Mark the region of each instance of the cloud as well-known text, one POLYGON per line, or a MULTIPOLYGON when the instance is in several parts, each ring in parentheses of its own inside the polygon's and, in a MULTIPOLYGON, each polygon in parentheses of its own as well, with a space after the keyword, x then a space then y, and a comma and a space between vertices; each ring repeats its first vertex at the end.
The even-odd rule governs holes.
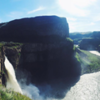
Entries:
MULTIPOLYGON (((100 13, 98 14, 94 14, 96 15, 92 16, 93 21, 97 21, 95 22, 100 21, 100 13)), ((100 9, 99 8, 99 10, 100 10, 100 9)))
POLYGON ((30 14, 40 11, 46 9, 44 7, 40 7, 31 11, 26 12, 29 14, 30 14))
POLYGON ((70 0, 74 3, 72 4, 75 4, 76 7, 76 5, 82 7, 87 7, 94 4, 94 2, 98 1, 96 0, 70 0))
POLYGON ((88 25, 96 25, 94 24, 96 23, 92 22, 88 25))
POLYGON ((68 17, 67 16, 67 20, 72 21, 76 21, 77 19, 76 18, 68 17))
POLYGON ((91 5, 95 5, 93 4, 98 0, 57 0, 60 2, 58 3, 60 7, 70 14, 77 16, 87 16, 89 14, 89 10, 88 7, 93 6, 91 5))
POLYGON ((76 22, 70 22, 69 25, 69 31, 71 32, 75 32, 76 29, 77 31, 77 26, 78 26, 76 22))

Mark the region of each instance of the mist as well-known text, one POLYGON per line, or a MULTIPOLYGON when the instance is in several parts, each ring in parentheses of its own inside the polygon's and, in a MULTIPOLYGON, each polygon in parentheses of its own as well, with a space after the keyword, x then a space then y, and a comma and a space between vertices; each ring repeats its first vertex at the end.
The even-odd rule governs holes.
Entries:
MULTIPOLYGON (((20 85, 24 94, 31 98, 33 100, 99 100, 100 96, 100 72, 96 72, 98 73, 85 74, 80 77, 79 81, 70 88, 70 85, 69 88, 67 87, 67 92, 65 92, 64 96, 62 98, 60 97, 57 98, 56 96, 53 96, 58 94, 61 92, 61 88, 64 87, 60 85, 64 85, 63 84, 59 85, 60 87, 57 86, 56 88, 58 88, 58 91, 55 91, 57 92, 53 91, 56 92, 52 94, 51 91, 55 89, 54 88, 54 87, 51 86, 47 84, 36 87, 35 85, 31 83, 29 84, 25 84, 24 82, 21 83, 21 79, 19 82, 20 85), (42 94, 40 93, 42 90, 42 94), (52 96, 50 96, 51 94, 52 96)), ((22 79, 22 81, 25 81, 23 79, 22 79)), ((67 86, 68 86, 68 84, 66 84, 67 86)), ((56 84, 57 85, 60 83, 56 84)), ((66 89, 66 86, 64 86, 65 87, 66 89)))
MULTIPOLYGON (((30 74, 28 72, 24 71, 23 72, 19 70, 18 69, 20 77, 21 78, 17 78, 17 79, 15 82, 15 77, 16 77, 14 73, 13 66, 12 66, 13 67, 9 69, 11 69, 8 74, 8 78, 7 85, 8 87, 8 82, 10 82, 9 86, 11 86, 9 87, 15 90, 15 91, 19 89, 20 90, 22 90, 23 94, 29 97, 33 100, 99 100, 100 98, 100 72, 93 73, 89 74, 85 74, 81 76, 77 77, 70 77, 65 79, 59 80, 54 81, 56 80, 54 80, 48 84, 46 83, 41 84, 37 85, 33 84, 29 78, 30 74), (19 81, 18 82, 18 83, 13 85, 13 79, 15 83, 16 82, 19 81), (13 73, 11 78, 9 78, 11 74, 12 73, 13 73), (17 89, 16 87, 17 85, 17 89)), ((6 68, 9 66, 7 65, 11 66, 11 65, 9 61, 5 58, 5 62, 6 70, 10 70, 6 68)), ((20 93, 22 92, 18 91, 16 92, 20 92, 20 93)))
POLYGON ((44 83, 40 84, 36 85, 38 84, 34 84, 30 81, 32 80, 28 78, 30 78, 30 73, 29 75, 27 71, 24 72, 23 70, 23 72, 19 70, 18 69, 16 73, 19 73, 20 77, 16 77, 18 78, 18 83, 20 84, 23 94, 27 95, 29 97, 33 100, 62 100, 66 95, 66 94, 70 89, 70 88, 76 84, 77 81, 78 83, 79 77, 70 77, 65 79, 57 80, 53 80, 48 83, 44 83))

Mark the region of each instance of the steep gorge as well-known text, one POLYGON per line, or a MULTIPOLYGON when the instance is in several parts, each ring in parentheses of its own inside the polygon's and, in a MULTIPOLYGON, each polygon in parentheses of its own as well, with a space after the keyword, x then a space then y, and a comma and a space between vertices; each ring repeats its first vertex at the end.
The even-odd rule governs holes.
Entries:
POLYGON ((43 95, 56 98, 64 98, 65 94, 69 88, 75 84, 78 81, 81 74, 81 66, 77 55, 75 49, 73 42, 69 37, 69 29, 68 24, 65 18, 60 18, 56 16, 43 16, 41 17, 31 18, 27 18, 18 20, 10 21, 12 22, 4 23, 0 28, 0 39, 1 41, 5 41, 1 48, 2 48, 3 53, 7 56, 9 60, 12 64, 16 70, 17 79, 19 80, 24 77, 22 77, 20 72, 22 72, 25 74, 29 74, 27 82, 27 84, 31 83, 36 85, 39 89, 40 90, 40 94, 43 95), (53 91, 49 91, 48 93, 42 91, 45 84, 47 84, 51 86, 53 91), (15 43, 17 42, 23 42, 21 43, 15 43), (61 87, 59 92, 59 90, 59 87, 61 87), (9 41, 13 41, 14 42, 9 42, 9 41))

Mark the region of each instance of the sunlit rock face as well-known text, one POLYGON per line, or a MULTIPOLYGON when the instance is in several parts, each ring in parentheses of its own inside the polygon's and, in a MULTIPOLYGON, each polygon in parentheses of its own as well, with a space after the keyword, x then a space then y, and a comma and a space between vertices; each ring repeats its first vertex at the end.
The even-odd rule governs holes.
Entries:
POLYGON ((52 39, 52 40, 56 37, 68 37, 69 35, 69 31, 68 24, 66 20, 66 18, 62 18, 55 16, 39 16, 41 17, 27 18, 19 19, 11 21, 6 23, 0 24, 0 40, 7 41, 25 42, 37 42, 35 41, 39 42, 40 40, 40 42, 44 40, 45 41, 51 41, 51 37, 52 39))

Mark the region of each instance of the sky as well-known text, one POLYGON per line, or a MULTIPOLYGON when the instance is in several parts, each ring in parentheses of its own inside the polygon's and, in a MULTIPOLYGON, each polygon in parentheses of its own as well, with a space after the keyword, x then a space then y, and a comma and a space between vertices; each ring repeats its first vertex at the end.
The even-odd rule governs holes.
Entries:
POLYGON ((69 25, 69 32, 85 32, 100 31, 100 0, 0 0, 0 23, 7 22, 12 20, 17 19, 28 17, 44 16, 45 15, 49 16, 50 15, 56 15, 60 17, 65 17, 69 25))

